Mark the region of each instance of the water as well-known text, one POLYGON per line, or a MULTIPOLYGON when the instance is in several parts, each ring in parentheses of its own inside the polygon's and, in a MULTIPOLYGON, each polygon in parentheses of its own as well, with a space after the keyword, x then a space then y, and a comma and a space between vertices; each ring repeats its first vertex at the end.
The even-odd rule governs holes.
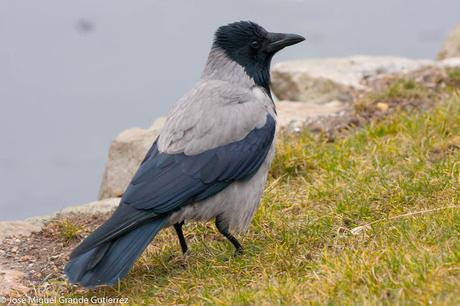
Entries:
POLYGON ((53 212, 66 206, 88 202, 96 198, 110 142, 123 129, 136 126, 147 128, 156 117, 166 114, 171 105, 198 79, 209 49, 213 32, 219 25, 238 20, 254 20, 270 30, 298 33, 307 37, 307 42, 283 51, 274 61, 311 57, 342 56, 355 54, 398 55, 419 58, 433 58, 447 32, 459 21, 460 0, 404 1, 283 1, 279 0, 237 1, 154 1, 150 0, 124 1, 113 0, 35 1, 12 1, 0 0, 0 193, 0 220, 16 219, 53 212))

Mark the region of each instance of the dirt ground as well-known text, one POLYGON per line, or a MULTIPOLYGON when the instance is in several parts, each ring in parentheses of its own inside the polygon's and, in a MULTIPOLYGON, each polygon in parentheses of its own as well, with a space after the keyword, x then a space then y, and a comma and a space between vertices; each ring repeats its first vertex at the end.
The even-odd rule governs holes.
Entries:
POLYGON ((22 286, 18 286, 21 290, 11 293, 23 294, 28 292, 19 292, 28 287, 27 291, 43 289, 47 287, 51 282, 64 281, 63 269, 70 253, 77 244, 92 231, 110 217, 110 213, 92 215, 84 214, 83 215, 71 214, 64 217, 58 216, 47 223, 40 232, 34 233, 30 236, 26 237, 22 236, 16 237, 6 238, 0 246, 0 265, 4 273, 15 273, 14 279, 20 282, 22 286))

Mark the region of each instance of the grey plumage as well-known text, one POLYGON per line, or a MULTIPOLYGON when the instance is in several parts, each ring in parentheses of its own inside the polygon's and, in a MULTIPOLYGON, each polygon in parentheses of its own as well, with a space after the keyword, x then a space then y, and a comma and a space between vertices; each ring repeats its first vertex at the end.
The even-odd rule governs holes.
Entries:
MULTIPOLYGON (((237 79, 241 83, 237 85, 223 80, 207 80, 206 70, 203 79, 197 90, 193 90, 193 96, 187 96, 186 103, 179 104, 167 121, 158 142, 160 150, 172 153, 180 150, 192 155, 244 139, 252 130, 263 127, 269 117, 277 120, 273 102, 243 71, 236 67, 228 77, 237 79), (212 92, 212 100, 203 99, 199 94, 212 92), (198 117, 187 117, 191 113, 197 113, 198 117), (171 135, 178 135, 181 137, 171 137, 171 135), (207 118, 207 120, 200 120, 200 118, 207 118)), ((272 141, 268 153, 259 169, 253 177, 244 181, 236 181, 218 194, 201 202, 186 206, 171 216, 169 224, 173 224, 187 219, 202 220, 208 220, 219 215, 224 219, 232 231, 244 231, 249 223, 262 194, 270 164, 274 155, 274 141, 272 141)), ((228 61, 226 58, 220 61, 228 61)))
POLYGON ((112 217, 79 245, 72 253, 65 271, 71 282, 90 287, 102 284, 113 284, 126 274, 136 259, 161 228, 174 224, 184 252, 187 248, 181 227, 184 221, 191 220, 205 221, 215 218, 218 229, 241 251, 241 246, 231 233, 245 231, 259 203, 266 182, 268 170, 274 155, 274 141, 276 113, 268 88, 268 70, 272 55, 283 47, 304 40, 301 36, 268 33, 261 27, 249 22, 240 22, 219 28, 205 68, 200 81, 184 96, 180 99, 168 117, 162 130, 128 187, 112 217))

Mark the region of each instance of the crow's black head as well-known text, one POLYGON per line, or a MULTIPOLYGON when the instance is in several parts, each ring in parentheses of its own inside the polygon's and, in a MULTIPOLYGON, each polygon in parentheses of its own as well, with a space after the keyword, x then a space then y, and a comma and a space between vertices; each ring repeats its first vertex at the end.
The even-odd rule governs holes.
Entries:
POLYGON ((213 48, 221 48, 229 58, 243 66, 247 74, 253 78, 257 84, 264 87, 269 91, 268 87, 270 79, 269 75, 270 63, 274 54, 285 47, 298 43, 306 39, 299 35, 293 34, 271 33, 255 23, 247 21, 235 22, 221 27, 216 30, 213 48))

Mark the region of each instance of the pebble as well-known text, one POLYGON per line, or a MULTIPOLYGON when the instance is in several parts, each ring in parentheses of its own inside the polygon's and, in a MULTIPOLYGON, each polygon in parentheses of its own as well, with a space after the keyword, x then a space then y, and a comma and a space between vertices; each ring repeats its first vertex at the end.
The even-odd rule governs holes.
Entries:
POLYGON ((388 104, 380 102, 376 104, 377 108, 382 111, 387 111, 389 108, 388 104))
POLYGON ((20 259, 20 261, 28 261, 32 259, 32 257, 28 255, 24 255, 26 256, 22 256, 20 259))

